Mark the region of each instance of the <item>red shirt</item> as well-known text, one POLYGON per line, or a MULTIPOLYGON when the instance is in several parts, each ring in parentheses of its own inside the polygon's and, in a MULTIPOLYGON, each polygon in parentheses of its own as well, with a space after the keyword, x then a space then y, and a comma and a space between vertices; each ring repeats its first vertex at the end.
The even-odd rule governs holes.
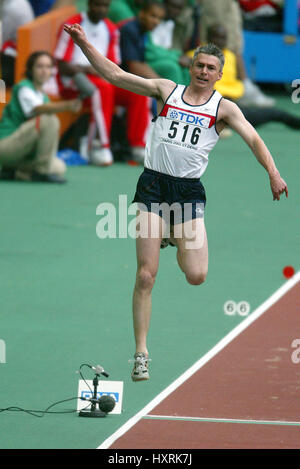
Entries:
MULTIPOLYGON (((66 24, 80 24, 86 32, 89 42, 99 50, 100 46, 100 52, 113 62, 120 64, 119 33, 117 26, 107 18, 96 24, 91 23, 86 13, 81 14, 78 14, 70 18, 66 22, 66 24)), ((75 63, 75 59, 79 57, 82 53, 69 34, 64 31, 62 26, 59 33, 54 56, 57 60, 62 60, 66 62, 75 63)))
POLYGON ((268 6, 274 9, 274 13, 280 9, 280 8, 277 3, 271 0, 239 0, 240 5, 243 11, 255 13, 255 11, 261 9, 259 8, 268 6))

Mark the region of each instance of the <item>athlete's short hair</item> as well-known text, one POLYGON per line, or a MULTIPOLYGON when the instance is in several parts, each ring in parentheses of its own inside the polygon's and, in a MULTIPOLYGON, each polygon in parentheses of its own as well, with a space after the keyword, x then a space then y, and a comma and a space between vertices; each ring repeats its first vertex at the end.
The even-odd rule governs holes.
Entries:
POLYGON ((223 53, 221 49, 214 44, 210 43, 203 46, 200 46, 195 50, 194 55, 192 60, 192 64, 194 64, 195 60, 196 60, 198 55, 201 53, 209 55, 212 55, 218 58, 220 63, 221 70, 222 72, 225 62, 225 58, 223 53))

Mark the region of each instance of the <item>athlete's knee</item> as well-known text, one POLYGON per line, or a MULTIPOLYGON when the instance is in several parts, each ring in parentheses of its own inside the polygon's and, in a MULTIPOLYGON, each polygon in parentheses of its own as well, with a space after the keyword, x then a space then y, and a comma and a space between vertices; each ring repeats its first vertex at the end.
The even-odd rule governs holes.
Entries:
POLYGON ((144 267, 137 270, 136 285, 139 290, 144 290, 151 291, 154 285, 156 277, 156 272, 150 271, 152 270, 144 267))
POLYGON ((58 133, 60 126, 60 122, 56 115, 52 114, 43 114, 36 119, 40 119, 40 128, 42 131, 46 131, 48 133, 52 131, 53 132, 58 133))
POLYGON ((206 280, 207 274, 208 273, 204 271, 201 271, 197 272, 191 272, 186 274, 186 278, 189 284, 194 285, 199 285, 203 284, 206 280))

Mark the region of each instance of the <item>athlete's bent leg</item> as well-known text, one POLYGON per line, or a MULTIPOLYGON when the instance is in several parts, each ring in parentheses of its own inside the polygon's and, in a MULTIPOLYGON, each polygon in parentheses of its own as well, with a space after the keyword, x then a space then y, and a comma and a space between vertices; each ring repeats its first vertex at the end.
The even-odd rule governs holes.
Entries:
POLYGON ((173 241, 177 246, 177 258, 179 266, 185 275, 188 282, 192 285, 201 285, 206 279, 208 268, 208 244, 205 226, 203 218, 197 218, 179 225, 174 225, 174 237, 173 241))

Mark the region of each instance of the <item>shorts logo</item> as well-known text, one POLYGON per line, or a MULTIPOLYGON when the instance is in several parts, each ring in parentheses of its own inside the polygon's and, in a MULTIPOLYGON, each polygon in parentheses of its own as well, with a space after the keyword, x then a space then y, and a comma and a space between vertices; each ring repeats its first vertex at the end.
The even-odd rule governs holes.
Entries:
POLYGON ((199 114, 188 112, 181 110, 177 110, 173 108, 170 107, 167 112, 166 116, 168 119, 177 120, 180 122, 197 126, 204 128, 210 128, 212 124, 213 117, 206 116, 199 114))
POLYGON ((195 210, 197 219, 198 218, 203 218, 204 214, 204 204, 202 203, 197 203, 196 209, 195 210))

